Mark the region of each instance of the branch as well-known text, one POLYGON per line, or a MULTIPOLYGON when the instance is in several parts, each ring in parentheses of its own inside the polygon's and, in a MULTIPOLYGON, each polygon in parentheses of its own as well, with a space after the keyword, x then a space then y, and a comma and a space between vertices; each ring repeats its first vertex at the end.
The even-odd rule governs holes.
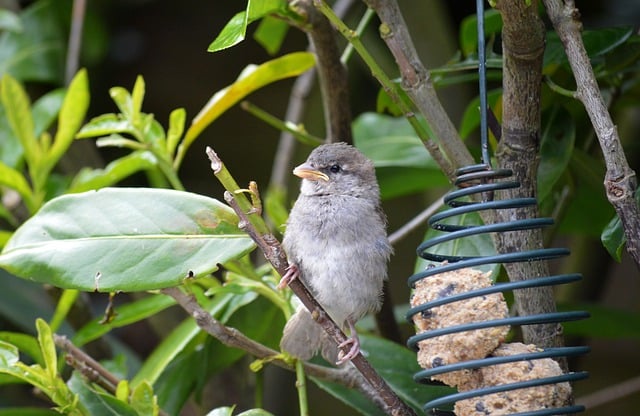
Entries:
MULTIPOLYGON (((534 3, 528 6, 524 1, 503 1, 497 2, 496 7, 501 13, 503 22, 503 114, 501 138, 496 156, 499 167, 512 170, 515 178, 521 183, 519 188, 503 191, 502 199, 535 197, 537 193, 537 177, 541 115, 540 103, 545 30, 534 3)), ((556 308, 552 286, 515 291, 516 308, 521 316, 555 312, 556 308)), ((543 234, 541 229, 508 232, 494 235, 497 251, 501 253, 538 249, 543 248, 543 234)), ((563 346, 564 342, 558 323, 522 326, 523 341, 543 347, 563 346)), ((550 275, 547 261, 503 264, 511 280, 516 281, 535 278, 550 275)), ((499 210, 495 213, 498 222, 507 222, 520 219, 539 217, 538 206, 509 210, 499 210)))
POLYGON ((579 17, 579 13, 572 0, 543 0, 548 15, 562 42, 577 85, 576 98, 582 102, 589 117, 599 141, 603 154, 607 170, 605 175, 604 186, 608 200, 613 206, 622 223, 626 239, 626 249, 640 269, 640 209, 634 198, 634 194, 637 188, 637 182, 636 173, 630 168, 625 156, 619 137, 617 129, 612 120, 600 91, 580 34, 582 27, 579 17))
POLYGON ((311 48, 317 57, 316 66, 322 97, 327 142, 345 141, 352 142, 351 117, 348 83, 346 68, 341 61, 340 51, 338 47, 334 33, 327 19, 313 7, 312 0, 297 0, 289 3, 297 13, 305 18, 305 23, 301 27, 307 33, 311 48))
MULTIPOLYGON (((285 189, 290 175, 291 167, 291 162, 295 148, 295 142, 293 134, 287 131, 283 131, 280 135, 278 146, 272 167, 271 178, 268 189, 285 189)), ((302 122, 306 106, 306 101, 314 84, 314 80, 316 75, 316 68, 314 67, 297 78, 293 86, 289 97, 288 104, 284 120, 288 123, 299 126, 302 122)), ((338 0, 334 5, 335 13, 339 16, 344 16, 355 0, 338 0)))
POLYGON ((388 239, 392 246, 396 244, 410 233, 420 226, 425 222, 443 206, 444 202, 444 196, 441 196, 429 206, 401 227, 389 235, 388 239))
POLYGON ((82 38, 82 33, 84 24, 86 7, 86 0, 74 0, 73 3, 70 32, 67 48, 68 52, 67 52, 65 72, 65 85, 69 84, 75 75, 78 69, 82 38))
MULTIPOLYGON (((358 34, 347 27, 326 3, 321 0, 313 0, 316 6, 330 21, 336 28, 350 43, 369 68, 384 90, 398 107, 404 116, 414 129, 425 147, 430 154, 450 180, 453 180, 455 167, 450 155, 440 149, 437 143, 430 138, 434 134, 428 130, 430 126, 426 126, 417 118, 416 114, 397 89, 396 84, 388 77, 374 58, 367 50, 362 43, 358 34)), ((462 146, 467 155, 471 158, 467 150, 462 146)))
POLYGON ((640 376, 638 376, 607 387, 579 398, 577 402, 585 406, 589 410, 599 406, 601 406, 633 394, 637 394, 640 390, 640 376))
POLYGON ((380 30, 381 35, 395 59, 400 71, 403 89, 416 106, 419 112, 424 116, 442 151, 452 166, 442 166, 444 173, 450 178, 454 177, 450 167, 457 168, 475 163, 472 156, 464 145, 457 131, 438 98, 428 72, 419 58, 396 0, 365 0, 366 5, 375 10, 381 21, 380 30))
MULTIPOLYGON (((225 199, 234 210, 239 218, 239 227, 249 234, 278 273, 283 277, 289 266, 286 256, 278 240, 267 230, 261 217, 255 215, 257 212, 241 191, 235 182, 229 181, 230 175, 221 160, 211 148, 207 147, 206 151, 211 162, 214 173, 226 189, 225 199)), ((400 399, 364 357, 360 352, 351 362, 366 381, 367 386, 360 384, 358 389, 366 394, 368 398, 378 405, 388 414, 415 415, 413 409, 403 403, 400 399)), ((345 342, 348 338, 306 288, 299 278, 290 282, 289 286, 311 313, 314 318, 337 344, 345 342)), ((234 339, 223 335, 229 343, 234 339)), ((348 353, 349 348, 345 347, 344 353, 348 353)), ((207 319, 214 320, 207 313, 207 319)), ((249 341, 254 342, 244 337, 244 342, 249 341)))
MULTIPOLYGON (((121 380, 110 372, 89 355, 75 345, 65 336, 61 336, 57 334, 53 334, 54 344, 67 353, 65 359, 67 363, 85 377, 89 382, 97 384, 109 393, 115 396, 117 387, 121 380)), ((161 409, 159 409, 159 416, 167 416, 167 414, 161 409)))

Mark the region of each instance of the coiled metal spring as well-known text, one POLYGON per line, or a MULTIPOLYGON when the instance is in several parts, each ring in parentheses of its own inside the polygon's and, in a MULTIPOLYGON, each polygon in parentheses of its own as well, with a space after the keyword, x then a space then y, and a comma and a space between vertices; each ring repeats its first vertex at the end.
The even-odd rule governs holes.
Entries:
MULTIPOLYGON (((434 229, 447 233, 424 242, 417 249, 418 255, 427 260, 445 264, 427 269, 410 277, 408 282, 412 288, 418 281, 440 273, 475 266, 553 259, 569 255, 569 250, 562 248, 549 248, 484 256, 459 256, 435 254, 427 251, 440 244, 474 235, 540 228, 554 224, 551 218, 535 218, 483 225, 460 225, 448 224, 443 221, 456 216, 484 210, 514 209, 537 204, 536 198, 519 198, 493 201, 492 195, 498 191, 520 187, 519 182, 512 180, 500 180, 511 176, 510 170, 493 170, 486 163, 459 169, 455 183, 458 188, 445 196, 445 203, 451 208, 431 217, 429 224, 434 229)), ((512 317, 481 322, 476 322, 422 332, 408 339, 408 346, 416 351, 420 341, 440 336, 479 329, 509 325, 526 325, 554 323, 583 319, 589 316, 587 312, 576 311, 512 317)), ((497 283, 492 286, 437 299, 414 307, 407 312, 407 319, 411 322, 415 314, 427 314, 430 309, 458 301, 495 293, 521 289, 570 283, 581 279, 581 274, 564 274, 506 283, 497 283)), ((574 347, 546 348, 541 351, 502 357, 492 357, 440 366, 418 372, 413 378, 419 382, 428 382, 431 376, 466 369, 475 369, 497 364, 546 358, 577 356, 589 352, 589 347, 574 347)), ((490 394, 537 386, 576 381, 587 377, 586 371, 560 375, 482 388, 446 396, 426 403, 423 408, 435 415, 451 413, 436 408, 457 401, 490 394)), ((572 405, 560 408, 550 408, 517 414, 535 416, 577 413, 583 411, 585 407, 572 405)))

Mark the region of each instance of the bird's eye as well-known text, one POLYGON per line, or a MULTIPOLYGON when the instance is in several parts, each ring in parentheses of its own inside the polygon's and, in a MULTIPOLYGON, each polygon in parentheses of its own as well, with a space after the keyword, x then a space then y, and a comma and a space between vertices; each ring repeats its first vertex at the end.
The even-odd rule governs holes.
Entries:
POLYGON ((336 164, 334 164, 328 169, 333 173, 337 173, 341 171, 342 170, 340 165, 336 164))

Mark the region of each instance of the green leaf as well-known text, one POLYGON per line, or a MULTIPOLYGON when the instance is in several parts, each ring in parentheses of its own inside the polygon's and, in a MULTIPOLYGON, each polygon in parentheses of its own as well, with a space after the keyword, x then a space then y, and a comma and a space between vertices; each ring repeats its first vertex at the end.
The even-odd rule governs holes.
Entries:
POLYGON ((243 41, 245 37, 246 29, 248 23, 248 16, 245 10, 234 15, 225 26, 213 42, 209 45, 208 50, 210 52, 217 52, 231 47, 243 41))
POLYGON ((156 157, 150 151, 141 151, 137 150, 128 155, 115 160, 111 162, 103 169, 94 169, 86 168, 81 170, 74 178, 72 183, 67 191, 69 193, 76 193, 99 189, 114 185, 134 174, 142 170, 147 170, 156 167, 157 163, 156 157))
POLYGON ((575 183, 571 184, 573 194, 566 211, 558 224, 558 229, 560 233, 579 235, 585 235, 597 238, 601 236, 602 231, 615 213, 614 209, 607 199, 602 183, 605 173, 605 168, 602 159, 586 153, 579 148, 575 147, 570 161, 571 177, 575 183), (589 209, 585 209, 588 205, 589 209))
POLYGON ((404 167, 437 168, 437 164, 433 160, 407 120, 399 117, 394 117, 372 113, 363 113, 353 122, 354 144, 368 157, 373 160, 375 167, 404 167))
POLYGON ((0 340, 0 372, 8 372, 19 360, 19 355, 18 348, 14 345, 6 341, 0 340))
POLYGON ((62 293, 57 303, 56 309, 54 314, 50 321, 50 326, 52 331, 54 332, 58 331, 78 297, 80 293, 79 291, 72 289, 65 289, 62 293))
POLYGON ((1 104, 1 90, 0 93, 0 129, 3 133, 3 138, 0 142, 0 161, 11 167, 21 167, 21 163, 23 159, 23 149, 19 139, 14 133, 11 127, 3 104, 1 104))
POLYGON ((237 415, 240 416, 273 416, 273 414, 265 410, 261 409, 250 409, 241 413, 237 415))
MULTIPOLYGON (((626 236, 624 232, 623 224, 617 214, 616 214, 606 226, 603 230, 601 236, 601 241, 609 253, 617 262, 621 262, 622 255, 626 242, 626 236)), ((640 204, 640 188, 636 191, 635 196, 636 204, 640 204)))
POLYGON ((15 79, 9 75, 5 74, 1 82, 1 96, 7 119, 12 130, 22 145, 25 156, 29 164, 34 165, 38 163, 41 155, 41 151, 36 139, 34 132, 35 128, 33 119, 31 114, 29 97, 20 83, 15 79))
POLYGON ((232 416, 234 411, 235 407, 220 407, 215 409, 214 409, 207 413, 207 416, 232 416))
MULTIPOLYGON (((200 334, 194 338, 190 344, 181 348, 179 355, 172 359, 167 367, 154 385, 162 408, 172 414, 178 413, 186 400, 196 392, 202 390, 204 382, 220 371, 228 368, 246 354, 243 350, 229 347, 205 334, 200 334)), ((236 296, 227 294, 221 296, 230 300, 222 304, 223 308, 219 308, 211 314, 222 323, 240 330, 249 338, 276 349, 284 324, 282 312, 267 300, 261 297, 247 304, 246 301, 253 299, 248 296, 236 296), (262 322, 269 322, 269 325, 256 325, 256 316, 262 322), (230 314, 231 309, 235 309, 234 314, 230 314)))
POLYGON ((237 228, 237 219, 230 208, 213 199, 185 192, 140 188, 108 188, 103 190, 62 196, 49 201, 38 213, 17 230, 0 255, 0 265, 15 275, 64 288, 106 292, 151 290, 181 284, 187 275, 203 276, 216 270, 219 264, 244 255, 253 248, 252 240, 237 228))
POLYGON ((154 394, 152 386, 149 383, 143 382, 134 389, 131 396, 131 406, 136 410, 139 415, 158 415, 157 397, 154 394))
POLYGON ((124 119, 118 115, 114 114, 103 114, 92 119, 82 127, 76 136, 76 138, 80 139, 110 135, 115 132, 120 133, 132 133, 134 129, 128 120, 124 119))
POLYGON ((601 240, 603 245, 606 249, 610 256, 618 262, 622 262, 622 256, 626 241, 626 236, 625 236, 622 223, 619 217, 615 215, 603 230, 601 236, 601 240))
POLYGON ((8 9, 0 9, 0 31, 8 31, 17 33, 21 33, 23 31, 23 27, 19 16, 10 10, 8 9))
POLYGON ((224 112, 246 96, 256 90, 276 81, 299 75, 312 67, 315 63, 314 55, 307 52, 296 52, 272 60, 257 66, 250 66, 245 69, 237 81, 215 94, 195 117, 190 127, 187 131, 181 147, 180 153, 184 154, 189 147, 203 130, 224 112))
POLYGON ((32 114, 35 126, 34 135, 38 137, 50 128, 53 122, 58 116, 64 100, 66 92, 64 88, 60 88, 49 92, 35 101, 32 107, 32 114))
POLYGON ((13 189, 18 192, 28 205, 31 205, 33 197, 29 184, 22 174, 1 162, 0 163, 0 184, 13 189))
POLYGON ((87 110, 89 105, 89 90, 87 72, 83 69, 78 72, 71 82, 65 95, 60 112, 58 124, 58 128, 55 135, 54 141, 47 158, 51 169, 63 155, 71 144, 84 119, 87 110))
POLYGON ((84 326, 77 332, 73 338, 74 345, 81 346, 101 337, 115 328, 123 327, 150 317, 162 311, 175 304, 175 300, 169 296, 163 295, 150 295, 143 298, 121 306, 117 306, 115 310, 116 314, 112 321, 104 323, 102 317, 96 318, 84 326))
MULTIPOLYGON (((479 97, 476 97, 468 104, 464 112, 460 126, 460 134, 461 138, 465 139, 476 129, 480 126, 480 110, 479 97)), ((491 109, 495 109, 500 103, 502 95, 502 90, 499 89, 488 91, 487 98, 488 105, 491 109)))
POLYGON ((57 378, 57 356, 53 339, 53 335, 51 329, 45 321, 40 318, 36 320, 37 336, 41 351, 44 363, 44 367, 50 380, 53 380, 57 378))
MULTIPOLYGON (((34 331, 33 324, 37 318, 52 316, 55 311, 51 304, 51 297, 46 294, 41 284, 37 284, 26 280, 17 278, 6 271, 0 268, 0 279, 3 289, 0 293, 0 315, 13 325, 19 328, 26 333, 34 331)), ((72 331, 71 327, 65 326, 63 332, 68 332, 72 331)))
POLYGON ((115 397, 97 390, 91 386, 80 376, 75 371, 68 383, 70 390, 77 395, 80 403, 86 410, 86 414, 93 416, 141 416, 129 405, 119 400, 115 397))
POLYGON ((61 7, 57 1, 46 0, 34 2, 20 14, 23 31, 6 31, 0 34, 0 75, 9 73, 23 81, 35 81, 56 84, 61 84, 63 80, 65 43, 66 39, 63 30, 62 22, 58 18, 57 8, 61 7))
POLYGON ((239 12, 232 17, 212 43, 208 47, 208 52, 215 52, 229 48, 241 42, 245 39, 247 27, 250 23, 265 16, 270 13, 282 10, 286 7, 286 2, 282 0, 249 0, 245 11, 239 12))
MULTIPOLYGON (((478 40, 477 31, 477 15, 472 15, 463 19, 460 28, 459 41, 462 52, 465 57, 477 53, 478 40)), ((484 11, 484 32, 486 37, 500 33, 502 29, 502 19, 498 10, 492 9, 484 11)))
POLYGON ((131 94, 131 113, 130 117, 132 121, 136 124, 141 114, 142 105, 144 98, 146 88, 144 80, 142 76, 138 75, 134 84, 131 94))
POLYGON ((255 41, 259 43, 270 55, 275 55, 280 49, 289 29, 289 25, 281 19, 268 16, 262 19, 258 27, 255 31, 253 36, 255 41))
POLYGON ((371 113, 364 113, 355 120, 353 124, 354 144, 368 157, 373 161, 377 170, 377 174, 382 196, 385 199, 420 191, 426 189, 446 185, 448 182, 435 162, 429 154, 411 126, 406 119, 371 113))
POLYGON ((167 152, 169 155, 173 155, 176 149, 180 139, 184 131, 185 124, 186 118, 186 112, 184 108, 180 108, 172 111, 169 118, 169 126, 166 140, 167 152))
MULTIPOLYGON (((413 375, 422 369, 418 366, 416 355, 405 347, 387 340, 364 334, 360 336, 361 342, 361 347, 370 363, 385 380, 396 394, 406 403, 422 414, 422 405, 430 400, 452 392, 452 388, 437 386, 427 386, 419 384, 413 381, 413 375)), ((382 411, 356 391, 342 386, 312 378, 315 383, 336 397, 365 415, 385 415, 382 411)))
POLYGON ((247 7, 248 18, 250 22, 254 21, 263 17, 269 14, 280 10, 284 10, 287 6, 287 0, 249 0, 247 7))
POLYGON ((35 362, 40 365, 44 365, 43 357, 37 340, 33 336, 22 333, 14 332, 0 332, 0 341, 10 344, 16 347, 21 353, 26 354, 35 362))
POLYGON ((543 200, 549 196, 554 186, 561 176, 565 174, 570 162, 574 148, 576 132, 574 123, 569 112, 561 106, 554 106, 552 110, 543 117, 543 129, 540 147, 540 156, 541 158, 537 177, 538 199, 543 200))
MULTIPOLYGON (((464 256, 471 257, 495 255, 496 251, 490 234, 485 233, 448 241, 437 245, 428 249, 429 253, 453 256, 464 256)), ((446 224, 468 226, 484 224, 477 212, 455 216, 441 221, 446 224)), ((426 233, 423 242, 449 233, 429 228, 426 233)), ((418 258, 414 271, 419 272, 424 270, 432 263, 422 258, 418 258)), ((477 266, 478 269, 486 272, 490 270, 495 278, 500 267, 500 264, 495 265, 489 265, 477 266)))
POLYGON ((132 120, 134 113, 133 104, 133 100, 131 95, 126 89, 122 87, 117 86, 110 88, 109 92, 110 96, 124 117, 124 118, 128 120, 132 120))
MULTIPOLYGON (((184 321, 167 336, 163 340, 154 350, 146 360, 141 368, 131 381, 131 386, 135 388, 139 384, 144 381, 155 384, 159 377, 165 369, 201 331, 194 319, 189 318, 184 321)), ((197 301, 202 307, 215 317, 220 313, 232 299, 231 294, 214 298, 212 301, 197 301)), ((199 290, 195 286, 192 290, 199 290)), ((160 394, 161 399, 164 396, 160 394)))
POLYGON ((38 408, 21 407, 19 408, 6 408, 0 409, 0 416, 58 416, 61 414, 53 410, 38 408))
MULTIPOLYGON (((632 27, 618 27, 616 28, 607 28, 595 30, 587 30, 582 32, 582 39, 589 58, 593 59, 608 53, 624 43, 633 33, 632 27)), ((563 65, 568 67, 568 61, 561 40, 555 31, 548 31, 546 39, 546 45, 544 57, 544 67, 555 65, 563 65)))

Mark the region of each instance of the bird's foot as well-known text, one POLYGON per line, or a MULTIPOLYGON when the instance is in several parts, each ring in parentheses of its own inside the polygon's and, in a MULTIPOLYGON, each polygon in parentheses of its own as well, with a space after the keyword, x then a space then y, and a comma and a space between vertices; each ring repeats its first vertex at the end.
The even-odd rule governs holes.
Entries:
POLYGON ((298 278, 300 274, 299 269, 295 264, 292 263, 287 267, 285 275, 283 275, 280 281, 277 286, 277 289, 283 289, 290 284, 289 283, 298 278))
POLYGON ((338 360, 336 363, 337 366, 340 366, 356 357, 360 352, 360 342, 353 322, 348 321, 350 329, 351 336, 346 340, 338 345, 339 352, 338 355, 338 360), (343 349, 350 346, 349 350, 346 354, 343 349))

